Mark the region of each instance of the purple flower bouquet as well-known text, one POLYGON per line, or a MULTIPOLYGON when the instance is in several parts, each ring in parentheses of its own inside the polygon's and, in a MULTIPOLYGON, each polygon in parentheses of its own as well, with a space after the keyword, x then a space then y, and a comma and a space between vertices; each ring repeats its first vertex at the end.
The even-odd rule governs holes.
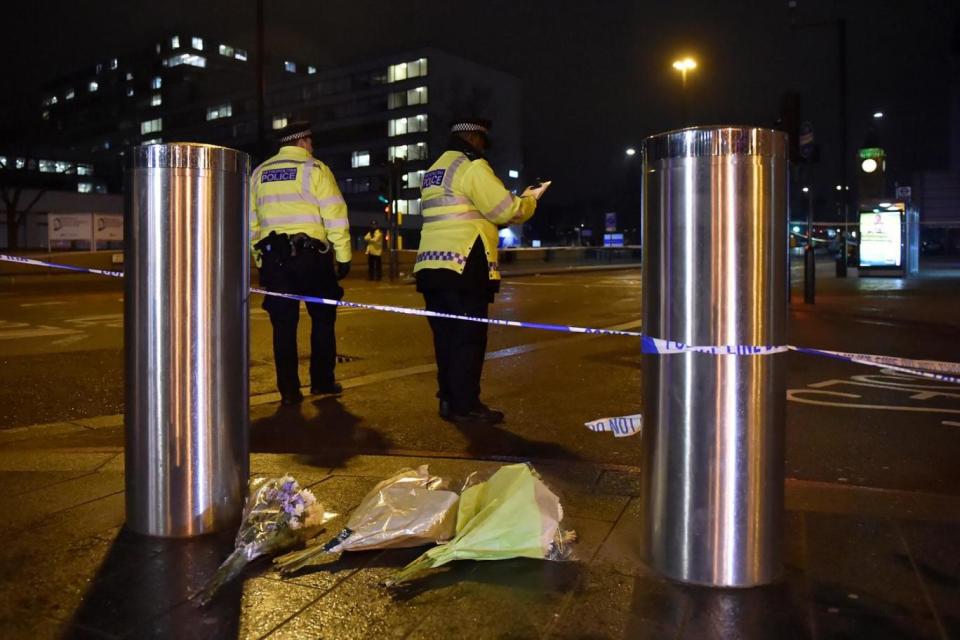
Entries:
POLYGON ((220 587, 238 575, 249 562, 262 555, 272 554, 290 547, 317 533, 316 529, 337 515, 326 512, 308 489, 302 489, 292 476, 279 478, 252 477, 249 484, 249 496, 245 505, 241 524, 236 538, 235 549, 221 565, 197 597, 199 604, 204 605, 211 601, 220 587))

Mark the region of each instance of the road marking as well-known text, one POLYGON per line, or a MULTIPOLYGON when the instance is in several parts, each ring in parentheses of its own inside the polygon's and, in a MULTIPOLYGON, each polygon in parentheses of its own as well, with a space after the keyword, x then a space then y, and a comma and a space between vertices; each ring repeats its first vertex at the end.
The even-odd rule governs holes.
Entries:
POLYGON ((51 345, 62 346, 75 343, 83 340, 89 337, 89 335, 85 333, 79 333, 81 334, 69 336, 56 340, 50 342, 51 345))
POLYGON ((959 422, 944 420, 941 424, 948 426, 956 426, 960 427, 960 422, 959 422))
POLYGON ((123 328, 123 313, 116 313, 114 314, 107 314, 88 316, 64 320, 64 322, 84 327, 93 326, 105 326, 115 328, 123 328))
POLYGON ((881 405, 822 401, 797 396, 801 393, 821 394, 829 396, 856 399, 863 397, 856 394, 810 389, 791 389, 786 392, 788 400, 801 403, 825 406, 832 406, 848 408, 884 410, 916 412, 960 414, 960 410, 941 408, 931 408, 889 405, 881 405))
POLYGON ((0 340, 9 339, 24 339, 55 336, 58 335, 73 335, 83 333, 74 329, 62 328, 41 325, 31 329, 9 330, 0 330, 0 340))
POLYGON ((22 303, 18 306, 23 307, 36 307, 43 306, 62 305, 67 303, 63 301, 47 301, 49 302, 27 303, 22 303))

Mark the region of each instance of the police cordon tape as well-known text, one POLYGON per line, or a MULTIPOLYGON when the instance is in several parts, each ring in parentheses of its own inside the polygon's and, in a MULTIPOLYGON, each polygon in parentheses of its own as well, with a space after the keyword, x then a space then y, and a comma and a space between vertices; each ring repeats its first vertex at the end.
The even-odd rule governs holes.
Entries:
MULTIPOLYGON (((848 362, 888 369, 907 374, 943 382, 960 384, 960 363, 902 358, 879 355, 851 353, 786 345, 768 346, 746 345, 693 345, 652 337, 639 332, 619 330, 464 316, 411 308, 361 303, 309 296, 272 292, 252 287, 249 292, 307 302, 417 316, 476 322, 492 325, 555 331, 580 334, 641 337, 642 353, 663 355, 689 353, 699 353, 715 355, 764 356, 790 351, 832 358, 848 362)), ((90 273, 113 277, 124 277, 123 272, 66 265, 22 257, 0 254, 0 261, 90 273)))

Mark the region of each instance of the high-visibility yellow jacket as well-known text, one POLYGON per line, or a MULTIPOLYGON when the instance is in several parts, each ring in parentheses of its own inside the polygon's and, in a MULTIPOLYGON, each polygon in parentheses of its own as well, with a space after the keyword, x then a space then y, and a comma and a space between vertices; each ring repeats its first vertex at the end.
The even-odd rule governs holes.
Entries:
POLYGON ((375 229, 372 233, 369 232, 363 237, 367 244, 366 249, 366 254, 376 256, 381 256, 383 248, 383 234, 379 229, 375 229))
POLYGON ((533 215, 537 202, 533 196, 517 197, 510 193, 496 176, 488 162, 482 158, 472 160, 462 152, 448 149, 425 173, 421 187, 423 226, 414 272, 424 269, 443 268, 463 273, 468 256, 478 236, 482 239, 487 257, 489 279, 500 279, 498 260, 498 226, 525 222, 533 215))
POLYGON ((256 168, 251 177, 250 209, 249 220, 251 247, 272 231, 289 234, 304 233, 312 237, 329 242, 334 248, 336 261, 349 262, 352 256, 347 208, 332 172, 325 164, 313 158, 303 147, 283 146, 278 153, 256 168))

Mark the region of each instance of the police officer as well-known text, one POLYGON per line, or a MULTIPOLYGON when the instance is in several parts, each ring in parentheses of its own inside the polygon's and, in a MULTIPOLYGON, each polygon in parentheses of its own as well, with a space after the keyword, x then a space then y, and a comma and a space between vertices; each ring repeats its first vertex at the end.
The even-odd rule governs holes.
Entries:
POLYGON ((364 239, 366 243, 366 252, 368 259, 368 279, 378 281, 382 279, 382 262, 383 240, 383 234, 379 228, 379 224, 374 220, 370 226, 369 231, 365 234, 364 239))
MULTIPOLYGON (((332 172, 325 164, 313 158, 311 127, 310 122, 295 122, 278 131, 279 152, 254 170, 251 180, 251 203, 250 224, 251 246, 260 269, 260 285, 268 291, 340 299, 344 292, 337 281, 347 276, 350 268, 351 250, 347 209, 332 172)), ((300 301, 266 295, 262 306, 269 314, 273 329, 273 344, 277 383, 283 405, 292 405, 303 401, 298 372, 297 328, 300 314, 300 301)), ((336 347, 334 328, 337 307, 307 302, 306 307, 312 320, 310 370, 311 394, 338 393, 343 389, 335 380, 336 347)))
MULTIPOLYGON (((486 318, 490 304, 499 288, 500 275, 497 261, 498 227, 522 223, 532 217, 538 200, 549 184, 527 189, 520 197, 512 195, 494 173, 483 154, 489 146, 487 135, 491 124, 487 119, 466 118, 453 121, 447 148, 425 173, 422 184, 423 229, 414 271, 418 290, 423 294, 427 310, 486 318)), ((480 382, 487 341, 487 324, 430 317, 438 370, 439 415, 454 423, 496 424, 503 421, 504 414, 480 402, 480 382)))

